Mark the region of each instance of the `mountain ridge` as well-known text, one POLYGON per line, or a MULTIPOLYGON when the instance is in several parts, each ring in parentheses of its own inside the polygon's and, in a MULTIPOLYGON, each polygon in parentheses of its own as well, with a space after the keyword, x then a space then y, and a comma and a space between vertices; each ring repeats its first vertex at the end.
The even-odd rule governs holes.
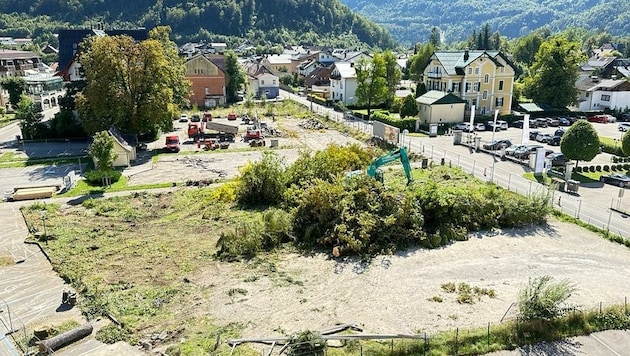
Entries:
POLYGON ((493 32, 498 30, 501 35, 510 38, 523 36, 543 26, 548 26, 552 32, 558 32, 571 27, 579 27, 600 32, 606 31, 613 35, 625 35, 630 33, 630 2, 619 0, 526 0, 520 1, 498 0, 491 2, 476 0, 437 1, 433 0, 341 0, 345 5, 388 29, 397 41, 403 44, 411 44, 419 42, 427 42, 432 28, 436 27, 441 30, 447 43, 463 41, 475 30, 479 30, 485 23, 489 24, 493 32))

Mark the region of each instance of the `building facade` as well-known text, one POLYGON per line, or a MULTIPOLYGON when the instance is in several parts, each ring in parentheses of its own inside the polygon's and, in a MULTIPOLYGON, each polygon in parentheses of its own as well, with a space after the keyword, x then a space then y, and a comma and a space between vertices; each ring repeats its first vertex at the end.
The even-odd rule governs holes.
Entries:
POLYGON ((199 54, 185 61, 185 78, 191 82, 191 95, 189 98, 191 104, 206 108, 210 108, 225 105, 226 101, 226 84, 228 79, 224 67, 224 57, 221 55, 211 55, 199 54))
POLYGON ((498 108, 501 115, 511 114, 511 106, 515 74, 514 66, 505 55, 498 51, 488 51, 481 50, 471 51, 460 51, 434 52, 423 72, 423 81, 426 86, 427 90, 436 90, 454 94, 464 100, 468 109, 474 104, 477 115, 488 115, 498 108))
POLYGON ((357 101, 355 94, 357 87, 356 71, 352 62, 344 62, 340 61, 333 64, 330 75, 330 87, 331 99, 334 101, 339 101, 346 105, 354 105, 357 101))

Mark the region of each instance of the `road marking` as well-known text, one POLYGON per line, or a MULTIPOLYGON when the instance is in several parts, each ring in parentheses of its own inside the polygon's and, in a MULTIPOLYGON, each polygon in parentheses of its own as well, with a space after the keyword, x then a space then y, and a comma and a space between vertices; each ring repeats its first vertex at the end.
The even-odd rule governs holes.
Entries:
POLYGON ((623 356, 622 355, 618 353, 597 337, 593 335, 589 335, 598 342, 605 347, 615 355, 619 356, 623 356))

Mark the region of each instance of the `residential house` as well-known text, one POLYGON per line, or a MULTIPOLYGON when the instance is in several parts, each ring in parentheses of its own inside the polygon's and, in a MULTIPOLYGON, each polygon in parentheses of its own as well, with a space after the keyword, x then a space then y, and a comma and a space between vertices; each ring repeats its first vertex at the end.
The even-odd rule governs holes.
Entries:
POLYGON ((473 51, 465 50, 463 51, 454 51, 434 52, 426 66, 423 75, 423 81, 426 86, 427 90, 437 90, 454 94, 466 101, 467 109, 474 105, 476 109, 476 114, 487 115, 499 109, 501 115, 511 114, 511 106, 515 73, 514 66, 502 52, 496 51, 475 50, 473 51))
POLYGON ((279 96, 279 77, 275 75, 272 71, 260 62, 254 60, 243 63, 243 65, 247 74, 248 90, 254 93, 257 98, 262 98, 271 99, 279 96))
POLYGON ((293 73, 297 71, 297 67, 299 63, 292 61, 292 55, 288 54, 273 54, 262 56, 261 64, 270 70, 274 75, 278 76, 282 76, 293 73))
POLYGON ((315 60, 308 59, 299 64, 298 69, 298 74, 302 77, 306 77, 311 73, 321 66, 321 64, 315 60))
POLYGON ((24 51, 0 49, 0 78, 11 77, 22 77, 26 75, 27 71, 32 70, 38 71, 42 62, 38 54, 30 51, 24 51))
POLYGON ((331 99, 334 101, 339 101, 346 105, 352 105, 356 103, 355 93, 357 88, 357 82, 356 73, 353 62, 340 61, 332 64, 330 75, 330 83, 331 99))
POLYGON ((222 55, 204 54, 198 54, 184 62, 185 70, 185 78, 191 82, 191 95, 189 99, 191 104, 201 107, 209 108, 226 105, 226 84, 229 79, 224 68, 224 58, 222 55))
POLYGON ((630 107, 630 84, 627 80, 615 79, 602 79, 595 76, 579 80, 576 84, 578 91, 578 105, 576 109, 583 112, 590 111, 601 111, 605 109, 618 109, 623 110, 630 107))
POLYGON ((418 118, 416 122, 416 131, 420 124, 428 125, 429 124, 436 124, 455 123, 464 121, 466 101, 455 94, 437 90, 431 90, 416 99, 418 111, 418 118))
POLYGON ((65 81, 69 81, 82 79, 78 74, 78 70, 79 64, 72 62, 76 62, 75 57, 79 48, 79 44, 86 38, 90 36, 107 36, 126 35, 131 37, 138 41, 142 41, 148 39, 148 30, 144 28, 124 30, 114 29, 110 30, 106 30, 100 27, 88 29, 70 29, 60 30, 58 35, 59 43, 59 54, 58 67, 61 71, 57 74, 62 77, 65 81))
POLYGON ((114 141, 113 151, 117 156, 113 163, 113 167, 129 167, 131 164, 131 162, 136 160, 136 147, 130 144, 123 136, 119 130, 112 126, 108 131, 109 135, 113 137, 114 141))
POLYGON ((310 93, 315 94, 326 99, 331 99, 331 81, 330 77, 332 66, 327 67, 319 67, 312 72, 304 78, 304 84, 307 89, 310 93))

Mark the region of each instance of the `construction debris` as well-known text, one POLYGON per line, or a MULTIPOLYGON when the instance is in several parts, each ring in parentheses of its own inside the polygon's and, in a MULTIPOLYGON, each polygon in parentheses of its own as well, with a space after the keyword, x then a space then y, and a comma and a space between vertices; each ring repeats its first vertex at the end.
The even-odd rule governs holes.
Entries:
POLYGON ((302 128, 310 130, 320 130, 327 129, 327 127, 319 121, 315 119, 309 119, 301 122, 297 125, 302 128))

